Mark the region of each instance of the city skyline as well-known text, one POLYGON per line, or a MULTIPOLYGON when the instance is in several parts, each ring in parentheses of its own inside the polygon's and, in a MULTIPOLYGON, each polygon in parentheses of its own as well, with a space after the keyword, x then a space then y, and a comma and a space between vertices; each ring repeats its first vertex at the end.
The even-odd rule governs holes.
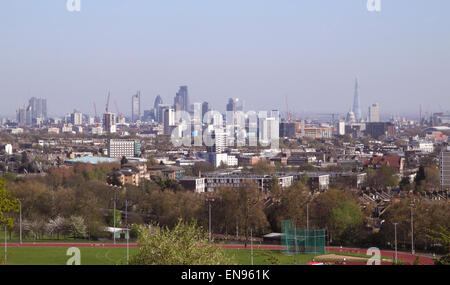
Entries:
POLYGON ((30 97, 47 98, 49 114, 62 115, 71 111, 74 105, 84 113, 93 113, 93 101, 100 107, 104 104, 108 89, 126 115, 131 114, 129 97, 138 90, 142 91, 141 110, 149 109, 159 93, 166 103, 171 101, 179 86, 189 85, 190 102, 202 102, 207 100, 217 109, 224 109, 224 98, 240 98, 255 110, 285 109, 284 100, 276 99, 288 96, 290 109, 296 113, 317 112, 348 112, 353 95, 353 79, 357 75, 360 86, 360 106, 364 113, 371 104, 379 102, 383 114, 409 114, 418 116, 420 104, 424 113, 450 110, 446 99, 450 89, 450 82, 445 78, 450 72, 450 43, 449 20, 445 12, 450 5, 447 1, 437 1, 432 4, 419 1, 405 1, 385 2, 380 13, 367 12, 365 1, 346 3, 304 1, 282 4, 269 1, 256 1, 191 4, 174 0, 169 3, 150 1, 143 3, 113 3, 106 1, 85 2, 80 12, 73 13, 66 11, 64 3, 31 3, 24 1, 7 2, 3 6, 0 15, 5 25, 0 26, 0 35, 5 43, 2 47, 0 74, 0 96, 7 99, 7 104, 0 105, 0 115, 11 116, 30 97))

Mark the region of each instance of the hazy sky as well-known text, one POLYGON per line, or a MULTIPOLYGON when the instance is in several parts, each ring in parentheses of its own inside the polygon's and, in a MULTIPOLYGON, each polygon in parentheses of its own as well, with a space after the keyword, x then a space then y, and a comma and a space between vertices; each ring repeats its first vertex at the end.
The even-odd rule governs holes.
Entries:
POLYGON ((421 103, 425 111, 450 110, 450 0, 382 0, 382 12, 367 12, 365 0, 94 0, 82 0, 81 12, 67 12, 65 0, 1 0, 0 8, 0 114, 12 115, 33 96, 47 98, 49 114, 60 115, 76 109, 93 114, 93 102, 96 102, 98 113, 103 112, 108 90, 111 91, 110 109, 115 111, 114 100, 118 103, 120 111, 127 115, 131 114, 131 95, 140 89, 142 96, 142 110, 151 108, 157 94, 161 95, 165 103, 171 103, 180 85, 188 85, 191 102, 209 101, 216 109, 223 110, 230 96, 245 99, 247 109, 260 110, 276 108, 285 111, 285 95, 287 95, 291 111, 347 112, 352 104, 355 75, 359 78, 361 107, 365 114, 369 104, 378 102, 382 112, 417 112, 421 103))

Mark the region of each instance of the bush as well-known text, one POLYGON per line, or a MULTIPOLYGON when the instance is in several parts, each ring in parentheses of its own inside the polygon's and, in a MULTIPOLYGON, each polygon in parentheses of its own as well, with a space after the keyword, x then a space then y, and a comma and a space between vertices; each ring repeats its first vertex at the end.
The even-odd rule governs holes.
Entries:
POLYGON ((158 229, 151 233, 145 226, 139 226, 138 233, 138 253, 131 257, 130 264, 135 265, 226 265, 234 262, 226 256, 222 248, 208 245, 207 235, 201 227, 197 226, 196 222, 185 223, 180 219, 177 225, 172 229, 167 228, 158 229))

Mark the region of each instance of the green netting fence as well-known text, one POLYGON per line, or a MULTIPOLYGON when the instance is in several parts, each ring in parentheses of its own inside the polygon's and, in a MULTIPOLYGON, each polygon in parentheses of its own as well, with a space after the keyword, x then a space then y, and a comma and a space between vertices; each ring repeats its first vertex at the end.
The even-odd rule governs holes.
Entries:
POLYGON ((304 229, 297 229, 290 220, 282 221, 282 241, 283 253, 288 254, 325 254, 325 229, 312 229, 308 230, 304 229))

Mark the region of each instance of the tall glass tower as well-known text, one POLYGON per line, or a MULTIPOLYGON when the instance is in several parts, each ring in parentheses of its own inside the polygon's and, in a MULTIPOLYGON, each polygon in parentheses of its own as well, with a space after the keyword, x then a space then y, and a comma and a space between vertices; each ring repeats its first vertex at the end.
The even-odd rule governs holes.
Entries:
POLYGON ((362 117, 361 113, 359 97, 359 91, 358 80, 356 77, 355 81, 354 98, 353 107, 353 111, 355 115, 356 122, 360 122, 362 117))

